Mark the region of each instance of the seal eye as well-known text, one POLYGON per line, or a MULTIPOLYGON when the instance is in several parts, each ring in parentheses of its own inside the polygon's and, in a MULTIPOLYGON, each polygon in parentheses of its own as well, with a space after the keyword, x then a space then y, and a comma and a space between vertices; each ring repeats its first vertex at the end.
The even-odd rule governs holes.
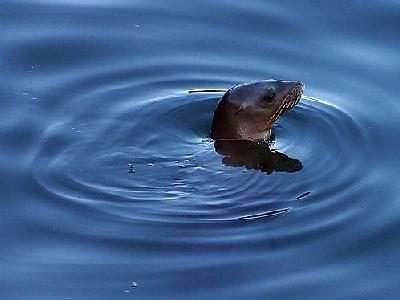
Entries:
POLYGON ((263 100, 267 102, 269 102, 273 100, 275 96, 275 94, 276 94, 274 89, 273 88, 269 88, 266 92, 264 96, 263 95, 263 100))

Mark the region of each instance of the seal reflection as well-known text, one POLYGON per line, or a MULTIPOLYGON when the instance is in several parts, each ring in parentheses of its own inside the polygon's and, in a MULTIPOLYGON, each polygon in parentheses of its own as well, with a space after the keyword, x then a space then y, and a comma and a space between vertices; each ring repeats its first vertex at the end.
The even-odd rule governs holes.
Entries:
POLYGON ((285 172, 292 173, 301 171, 303 167, 302 163, 297 159, 292 158, 283 153, 271 149, 268 142, 254 142, 246 140, 219 140, 214 142, 214 148, 222 157, 222 163, 225 165, 235 167, 245 167, 246 169, 259 170, 269 175, 275 172, 285 172))

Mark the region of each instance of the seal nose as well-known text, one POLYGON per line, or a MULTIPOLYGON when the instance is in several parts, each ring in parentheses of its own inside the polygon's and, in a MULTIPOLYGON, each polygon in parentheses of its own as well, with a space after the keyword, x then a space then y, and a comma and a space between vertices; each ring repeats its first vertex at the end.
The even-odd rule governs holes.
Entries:
POLYGON ((299 88, 303 90, 304 90, 305 86, 305 84, 301 81, 284 81, 284 83, 290 90, 291 92, 293 89, 297 89, 299 88))

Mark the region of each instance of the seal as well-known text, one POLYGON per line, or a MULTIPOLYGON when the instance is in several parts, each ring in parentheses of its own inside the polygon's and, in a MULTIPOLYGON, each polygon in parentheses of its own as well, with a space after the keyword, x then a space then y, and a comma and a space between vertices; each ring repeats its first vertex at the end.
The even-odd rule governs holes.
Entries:
POLYGON ((234 86, 225 92, 220 100, 214 113, 211 129, 211 137, 214 141, 223 140, 246 140, 255 142, 268 139, 271 134, 271 128, 278 118, 287 112, 299 102, 305 85, 299 81, 291 81, 273 80, 267 80, 251 82, 234 86))

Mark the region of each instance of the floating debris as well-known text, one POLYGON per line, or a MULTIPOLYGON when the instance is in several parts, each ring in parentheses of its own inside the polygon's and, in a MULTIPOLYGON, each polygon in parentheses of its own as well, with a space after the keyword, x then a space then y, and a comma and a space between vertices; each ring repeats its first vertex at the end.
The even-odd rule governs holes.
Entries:
POLYGON ((224 93, 228 90, 224 89, 191 89, 193 90, 188 90, 185 92, 190 93, 224 93))
POLYGON ((250 220, 262 218, 267 217, 273 217, 284 213, 290 210, 289 208, 283 208, 283 209, 268 211, 264 213, 251 215, 240 217, 239 220, 250 220))
POLYGON ((299 200, 309 195, 310 194, 312 193, 310 191, 306 191, 308 192, 305 192, 302 194, 294 198, 294 199, 299 200))
POLYGON ((136 282, 132 282, 131 287, 136 288, 138 287, 138 283, 136 282))

